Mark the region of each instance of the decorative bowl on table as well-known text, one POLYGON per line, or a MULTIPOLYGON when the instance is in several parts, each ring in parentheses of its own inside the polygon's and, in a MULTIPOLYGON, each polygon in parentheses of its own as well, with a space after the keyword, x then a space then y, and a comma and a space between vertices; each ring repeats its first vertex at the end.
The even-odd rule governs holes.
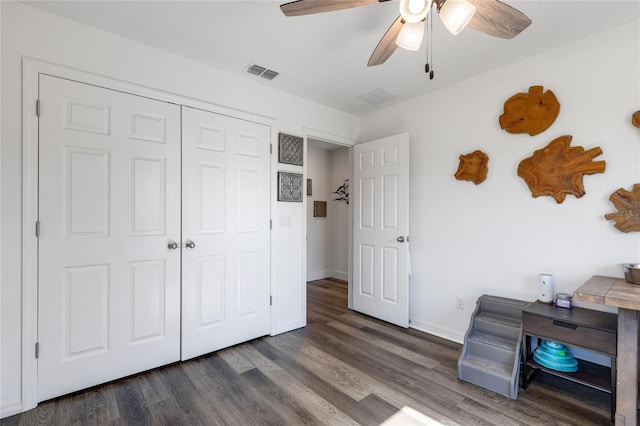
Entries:
POLYGON ((633 284, 640 284, 640 263, 623 263, 621 265, 623 269, 626 281, 633 284))

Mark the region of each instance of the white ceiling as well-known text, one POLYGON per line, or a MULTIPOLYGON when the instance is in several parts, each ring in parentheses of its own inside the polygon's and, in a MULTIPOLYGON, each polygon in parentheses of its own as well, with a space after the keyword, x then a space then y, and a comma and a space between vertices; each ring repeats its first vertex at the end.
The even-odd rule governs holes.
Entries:
POLYGON ((572 41, 640 18, 640 1, 589 0, 585 1, 509 0, 503 1, 525 13, 534 23, 513 40, 498 39, 468 28, 456 36, 449 34, 437 17, 433 23, 432 51, 435 79, 431 81, 424 72, 425 50, 411 52, 400 49, 384 64, 374 67, 366 67, 369 56, 388 27, 398 15, 398 1, 391 1, 352 9, 298 17, 285 17, 278 7, 281 2, 271 0, 251 1, 31 1, 27 4, 197 61, 228 72, 353 114, 360 115, 428 92, 572 41), (371 105, 357 97, 380 88, 396 97, 380 105, 371 105), (270 81, 245 73, 246 68, 253 63, 278 71, 281 75, 270 81))

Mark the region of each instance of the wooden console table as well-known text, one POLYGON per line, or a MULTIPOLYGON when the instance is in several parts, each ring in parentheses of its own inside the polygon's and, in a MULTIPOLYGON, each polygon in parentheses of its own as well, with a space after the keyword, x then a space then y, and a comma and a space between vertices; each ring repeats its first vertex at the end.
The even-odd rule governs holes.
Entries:
POLYGON ((615 314, 580 308, 567 309, 544 303, 534 302, 523 308, 522 326, 523 340, 523 345, 521 373, 521 385, 525 389, 538 373, 542 371, 609 393, 611 401, 611 417, 614 418, 616 403, 616 338, 617 318, 615 314), (553 341, 599 353, 608 356, 611 362, 610 368, 583 360, 578 360, 578 372, 562 372, 548 368, 539 364, 534 360, 530 341, 532 337, 537 339, 539 345, 541 339, 553 341))
POLYGON ((600 276, 594 276, 574 292, 573 300, 618 307, 618 321, 617 358, 618 362, 617 379, 617 387, 618 397, 616 402, 615 425, 620 426, 635 426, 637 422, 638 368, 638 323, 640 307, 640 285, 631 284, 620 278, 600 276))

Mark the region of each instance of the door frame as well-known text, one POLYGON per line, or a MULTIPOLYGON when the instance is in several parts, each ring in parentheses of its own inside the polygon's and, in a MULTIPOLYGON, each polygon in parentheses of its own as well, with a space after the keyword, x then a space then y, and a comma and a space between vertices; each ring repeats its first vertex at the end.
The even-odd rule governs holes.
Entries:
MULTIPOLYGON (((348 148, 349 180, 353 183, 353 148, 355 141, 349 138, 336 135, 319 130, 304 127, 303 132, 304 147, 303 172, 303 182, 306 182, 308 174, 308 162, 307 158, 308 150, 308 140, 309 138, 348 148)), ((303 263, 302 267, 304 287, 303 290, 303 311, 305 314, 305 325, 307 308, 306 300, 307 264, 307 198, 306 194, 303 198, 303 209, 302 234, 304 239, 303 250, 303 263)), ((352 275, 353 217, 353 211, 349 203, 348 216, 348 308, 352 310, 352 275)))
MULTIPOLYGON (((196 108, 269 126, 271 130, 271 143, 277 140, 277 124, 275 118, 260 115, 215 104, 112 78, 23 56, 22 65, 22 251, 22 327, 21 367, 22 373, 21 386, 22 412, 37 407, 37 360, 35 356, 35 346, 38 335, 38 240, 34 231, 39 209, 38 200, 38 117, 36 113, 36 102, 39 97, 39 75, 43 74, 171 103, 196 108)), ((273 252, 274 239, 272 235, 270 244, 271 256, 270 286, 272 295, 275 295, 275 268, 273 252)), ((274 189, 276 180, 274 172, 272 155, 270 210, 270 217, 275 217, 274 189)), ((271 309, 271 331, 274 327, 274 309, 271 309)))

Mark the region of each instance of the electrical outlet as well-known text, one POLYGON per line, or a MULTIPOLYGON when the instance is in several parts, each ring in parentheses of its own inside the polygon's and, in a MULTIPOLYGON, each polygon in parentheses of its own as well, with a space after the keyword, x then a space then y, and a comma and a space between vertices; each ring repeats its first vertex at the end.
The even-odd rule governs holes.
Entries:
POLYGON ((463 296, 456 296, 456 308, 459 309, 464 309, 464 301, 462 297, 463 296))

